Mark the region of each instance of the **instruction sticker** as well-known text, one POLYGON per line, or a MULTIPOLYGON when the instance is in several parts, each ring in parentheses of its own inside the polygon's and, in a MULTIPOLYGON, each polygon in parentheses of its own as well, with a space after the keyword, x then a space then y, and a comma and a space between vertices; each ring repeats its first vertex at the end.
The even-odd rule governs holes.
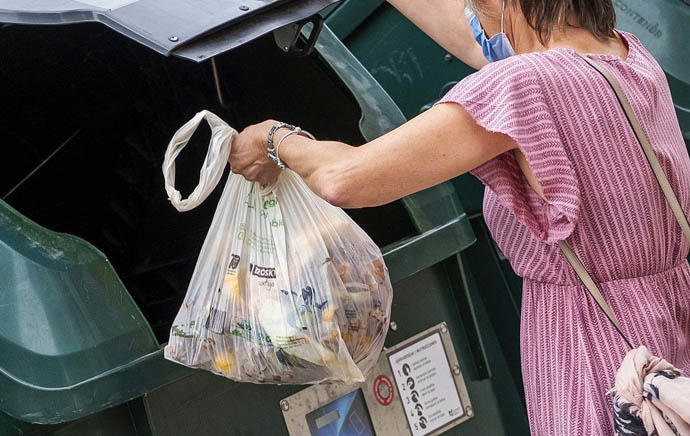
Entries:
POLYGON ((436 332, 393 353, 388 356, 391 367, 411 431, 413 436, 423 436, 428 435, 449 423, 456 420, 465 414, 439 333, 436 332))

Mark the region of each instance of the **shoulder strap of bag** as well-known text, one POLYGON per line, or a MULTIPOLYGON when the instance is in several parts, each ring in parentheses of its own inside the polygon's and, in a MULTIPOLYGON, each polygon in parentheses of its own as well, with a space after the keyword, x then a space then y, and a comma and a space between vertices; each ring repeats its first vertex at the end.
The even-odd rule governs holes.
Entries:
MULTIPOLYGON (((649 141, 618 81, 597 63, 585 55, 579 54, 587 63, 595 69, 608 81, 625 113, 626 117, 632 128, 656 178, 686 238, 690 241, 690 226, 677 198, 659 161, 651 146, 649 141)), ((633 348, 631 343, 624 334, 611 308, 605 300, 597 286, 578 257, 566 241, 559 241, 558 245, 573 268, 591 295, 629 347, 633 348)))

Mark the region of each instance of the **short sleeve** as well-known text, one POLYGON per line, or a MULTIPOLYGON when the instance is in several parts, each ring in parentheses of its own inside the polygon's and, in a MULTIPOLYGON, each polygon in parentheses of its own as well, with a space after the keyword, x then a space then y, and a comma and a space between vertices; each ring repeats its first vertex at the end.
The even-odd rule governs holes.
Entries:
POLYGON ((539 196, 527 181, 512 150, 504 153, 470 171, 475 176, 489 189, 495 193, 500 203, 514 214, 520 223, 524 224, 539 240, 550 243, 565 239, 572 233, 578 221, 580 204, 578 181, 572 164, 568 156, 552 107, 549 103, 548 87, 533 66, 520 55, 487 66, 459 82, 435 104, 454 103, 461 105, 474 119, 477 123, 488 131, 506 134, 516 142, 542 188, 546 201, 539 196))

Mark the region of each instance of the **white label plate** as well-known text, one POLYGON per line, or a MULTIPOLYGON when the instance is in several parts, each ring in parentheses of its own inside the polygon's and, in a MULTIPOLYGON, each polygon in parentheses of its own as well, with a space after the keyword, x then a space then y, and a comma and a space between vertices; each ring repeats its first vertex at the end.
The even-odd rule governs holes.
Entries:
POLYGON ((389 361, 411 431, 413 436, 424 436, 463 416, 465 412, 460 399, 442 342, 440 334, 436 332, 389 355, 389 361))

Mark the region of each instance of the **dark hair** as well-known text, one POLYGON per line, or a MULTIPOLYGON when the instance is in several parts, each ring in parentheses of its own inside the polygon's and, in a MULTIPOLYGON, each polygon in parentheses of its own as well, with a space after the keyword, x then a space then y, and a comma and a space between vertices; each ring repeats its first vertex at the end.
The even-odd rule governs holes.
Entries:
POLYGON ((601 40, 615 37, 614 30, 616 19, 612 0, 510 0, 510 2, 518 2, 528 23, 537 33, 540 43, 545 44, 549 39, 555 26, 575 26, 589 31, 601 40), (568 18, 576 20, 575 22, 568 22, 568 18))
MULTIPOLYGON (((615 37, 614 30, 616 19, 612 0, 506 0, 507 5, 519 4, 528 23, 536 32, 540 42, 545 45, 550 38, 554 27, 575 26, 589 31, 601 40, 615 37), (575 23, 567 22, 568 18, 577 20, 575 23)), ((476 11, 480 13, 486 13, 483 3, 487 0, 467 0, 468 4, 476 11)))

